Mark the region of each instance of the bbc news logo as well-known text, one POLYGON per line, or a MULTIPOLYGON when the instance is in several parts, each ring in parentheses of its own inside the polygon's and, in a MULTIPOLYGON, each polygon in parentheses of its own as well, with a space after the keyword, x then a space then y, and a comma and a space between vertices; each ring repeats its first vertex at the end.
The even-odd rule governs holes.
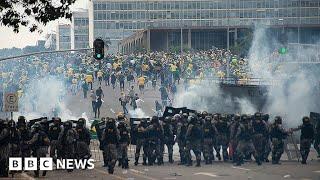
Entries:
MULTIPOLYGON (((39 164, 38 164, 37 159, 38 158, 24 158, 24 165, 21 157, 10 157, 9 160, 9 170, 13 171, 30 170, 35 170, 39 169, 42 170, 49 171, 53 170, 53 159, 50 157, 40 158, 39 164), (38 165, 41 166, 38 169, 38 165)), ((56 164, 56 169, 94 169, 94 160, 92 159, 85 159, 81 160, 75 159, 57 159, 56 164)))

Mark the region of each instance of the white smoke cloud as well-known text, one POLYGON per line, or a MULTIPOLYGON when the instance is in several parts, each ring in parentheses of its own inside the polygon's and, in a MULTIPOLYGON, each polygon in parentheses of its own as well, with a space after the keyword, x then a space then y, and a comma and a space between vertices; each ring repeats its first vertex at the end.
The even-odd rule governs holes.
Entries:
POLYGON ((129 113, 130 117, 135 118, 145 118, 150 117, 140 108, 138 108, 134 110, 129 110, 129 113))
POLYGON ((77 115, 76 117, 67 106, 68 99, 66 95, 67 89, 65 83, 61 80, 56 77, 52 76, 47 76, 40 79, 32 80, 30 82, 26 88, 23 96, 19 102, 20 111, 18 114, 24 115, 27 119, 31 119, 38 118, 42 116, 53 117, 54 113, 53 114, 54 109, 57 109, 62 120, 77 119, 77 115))
POLYGON ((317 82, 312 77, 313 72, 309 72, 309 70, 303 66, 298 64, 294 65, 281 62, 291 62, 305 60, 318 53, 312 48, 303 48, 298 52, 294 48, 288 50, 288 54, 284 55, 279 55, 280 57, 275 61, 268 62, 268 57, 272 51, 276 51, 274 44, 280 44, 274 38, 268 37, 265 27, 257 25, 254 34, 252 45, 249 52, 249 63, 254 77, 260 77, 260 78, 277 80, 278 82, 276 86, 271 86, 268 90, 267 104, 264 108, 264 111, 269 113, 273 116, 279 115, 283 117, 287 126, 292 127, 299 125, 303 116, 308 116, 311 111, 317 111, 316 98, 315 94, 313 93, 316 87, 317 82), (277 71, 273 71, 272 67, 277 67, 277 71))
MULTIPOLYGON (((310 69, 298 64, 287 64, 283 62, 293 62, 299 60, 305 60, 319 58, 320 49, 303 47, 298 51, 289 46, 287 55, 277 55, 274 61, 270 61, 272 57, 273 52, 276 52, 280 44, 275 37, 268 35, 266 26, 256 25, 253 36, 252 44, 248 56, 249 65, 252 77, 276 81, 277 85, 268 87, 266 104, 263 106, 262 112, 268 113, 273 117, 278 115, 282 116, 286 125, 290 127, 294 127, 300 124, 303 116, 308 116, 311 111, 317 112, 319 108, 317 90, 319 83, 318 77, 320 73, 320 69, 316 69, 312 71, 310 69)), ((175 97, 174 107, 186 107, 202 111, 207 110, 217 112, 223 112, 241 113, 252 114, 258 111, 251 101, 243 97, 233 98, 227 95, 220 88, 218 84, 210 84, 205 82, 192 85, 186 90, 180 86, 175 97)))

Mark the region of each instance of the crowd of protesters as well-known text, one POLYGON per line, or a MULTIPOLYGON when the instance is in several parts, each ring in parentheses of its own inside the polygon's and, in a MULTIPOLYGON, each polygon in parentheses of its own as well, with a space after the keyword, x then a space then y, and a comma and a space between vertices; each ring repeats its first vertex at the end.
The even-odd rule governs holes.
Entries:
MULTIPOLYGON (((113 89, 120 88, 121 93, 125 91, 125 83, 128 90, 135 91, 132 87, 136 84, 141 95, 144 95, 145 87, 151 85, 154 91, 159 90, 161 97, 161 104, 163 107, 172 103, 174 95, 177 91, 177 85, 182 82, 186 85, 193 81, 189 79, 197 78, 201 79, 207 77, 220 79, 224 79, 228 76, 239 82, 244 81, 250 77, 248 62, 246 59, 238 57, 227 50, 221 49, 213 49, 211 50, 180 54, 164 52, 139 53, 126 55, 116 54, 108 54, 103 60, 99 61, 92 58, 91 52, 87 52, 46 54, 17 59, 16 61, 7 61, 0 63, 0 92, 18 92, 19 96, 22 96, 28 83, 50 75, 55 76, 64 81, 70 95, 75 95, 81 92, 84 98, 90 97, 92 101, 92 107, 95 117, 99 117, 101 104, 104 95, 100 86, 111 86, 113 89), (96 82, 100 87, 97 91, 93 84, 96 82)), ((136 100, 140 99, 138 93, 132 92, 128 94, 122 94, 119 100, 124 112, 128 112, 126 105, 129 104, 136 110, 136 100)))

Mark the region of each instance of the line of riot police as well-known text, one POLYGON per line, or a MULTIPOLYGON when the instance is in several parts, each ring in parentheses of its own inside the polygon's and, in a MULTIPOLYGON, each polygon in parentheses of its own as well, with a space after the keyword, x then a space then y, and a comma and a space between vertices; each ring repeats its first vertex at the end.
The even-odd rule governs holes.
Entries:
MULTIPOLYGON (((26 121, 25 117, 21 116, 18 119, 17 123, 13 120, 0 120, 0 177, 8 177, 9 173, 8 165, 9 157, 21 157, 23 161, 26 157, 37 157, 39 162, 40 157, 46 157, 48 153, 48 149, 50 149, 50 155, 56 163, 56 159, 89 159, 91 155, 89 147, 91 138, 89 130, 85 126, 85 119, 81 118, 77 121, 67 121, 62 123, 60 118, 53 118, 50 122, 45 118, 41 118, 36 120, 26 121)), ((38 170, 34 171, 35 177, 39 177, 39 164, 38 166, 38 170)), ((43 171, 41 176, 46 176, 47 171, 43 171)), ((24 165, 24 162, 21 163, 24 165)))
POLYGON ((302 125, 294 129, 284 129, 282 125, 282 117, 276 116, 273 123, 269 123, 269 115, 257 112, 253 115, 249 115, 245 114, 241 115, 237 114, 233 115, 228 114, 210 114, 206 112, 201 113, 181 113, 170 116, 164 118, 152 117, 150 121, 144 118, 139 123, 131 125, 132 141, 136 146, 135 155, 135 165, 139 165, 139 158, 142 153, 143 160, 142 165, 153 165, 156 161, 158 165, 163 164, 163 156, 164 148, 167 147, 169 163, 173 163, 173 146, 176 142, 179 148, 180 160, 179 165, 193 166, 191 151, 195 154, 196 160, 196 166, 200 167, 201 161, 201 154, 203 154, 205 164, 211 164, 216 160, 230 161, 239 166, 244 163, 244 160, 250 160, 252 155, 259 166, 264 162, 269 162, 268 158, 271 152, 272 164, 278 164, 284 151, 284 140, 294 131, 301 130, 301 136, 300 140, 301 146, 300 151, 302 159, 302 163, 305 164, 313 141, 319 132, 315 132, 313 126, 310 122, 309 117, 303 117, 303 121, 302 125))

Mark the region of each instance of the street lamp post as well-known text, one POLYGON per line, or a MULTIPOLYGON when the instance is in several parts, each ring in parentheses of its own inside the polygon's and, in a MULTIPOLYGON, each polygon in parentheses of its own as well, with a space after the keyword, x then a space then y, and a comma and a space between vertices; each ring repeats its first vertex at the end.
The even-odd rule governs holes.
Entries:
POLYGON ((183 52, 183 18, 182 20, 183 16, 183 5, 180 1, 179 8, 180 6, 180 52, 181 56, 183 52))

